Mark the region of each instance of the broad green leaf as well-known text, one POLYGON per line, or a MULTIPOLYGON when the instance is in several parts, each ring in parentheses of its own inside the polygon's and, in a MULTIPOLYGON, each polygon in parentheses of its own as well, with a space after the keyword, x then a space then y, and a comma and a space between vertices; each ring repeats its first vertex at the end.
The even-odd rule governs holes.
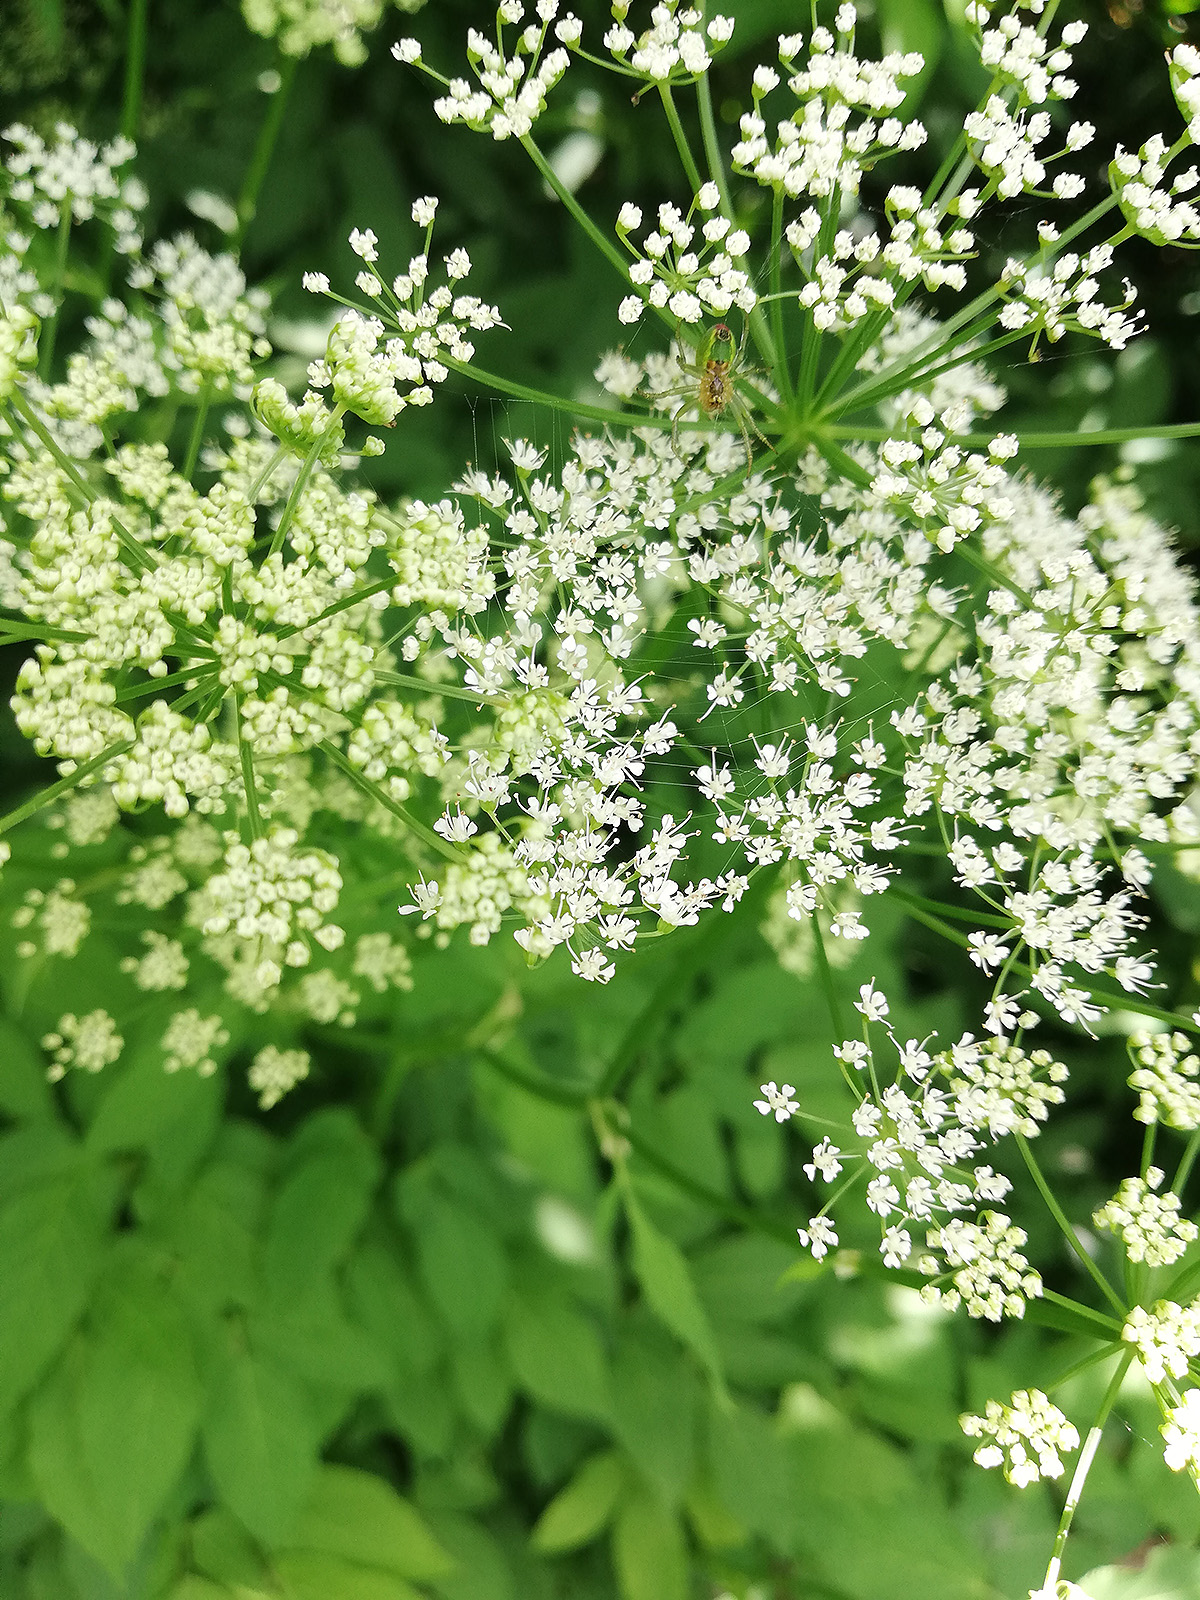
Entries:
POLYGON ((245 1308, 256 1296, 258 1285, 258 1232, 265 1200, 265 1185, 261 1174, 248 1165, 220 1158, 204 1168, 189 1191, 167 1213, 155 1217, 152 1226, 178 1262, 177 1281, 181 1294, 208 1313, 219 1314, 231 1304, 245 1308))
POLYGON ((480 1339, 457 1339, 450 1352, 457 1391, 466 1415, 488 1437, 497 1432, 511 1402, 513 1387, 513 1375, 507 1358, 493 1335, 480 1339))
POLYGON ((607 1451, 589 1458, 544 1510, 531 1535, 533 1546, 548 1555, 576 1549, 591 1542, 610 1521, 624 1482, 624 1471, 617 1452, 607 1451))
POLYGON ((204 1512, 192 1522, 188 1531, 192 1563, 202 1575, 219 1582, 249 1586, 265 1584, 266 1578, 263 1560, 241 1523, 224 1506, 216 1506, 204 1512))
POLYGON ((374 1341, 346 1317, 330 1282, 315 1285, 307 1296, 291 1304, 272 1303, 250 1314, 249 1323, 253 1345, 300 1378, 347 1391, 375 1391, 386 1385, 388 1369, 374 1341))
POLYGON ((427 1581, 445 1576, 455 1565, 416 1510, 381 1477, 346 1466, 325 1464, 319 1469, 297 1526, 294 1544, 304 1549, 349 1559, 410 1580, 427 1581))
POLYGON ((268 1298, 289 1306, 302 1297, 342 1259, 365 1220, 378 1173, 378 1156, 359 1130, 337 1128, 338 1136, 315 1146, 281 1184, 271 1207, 264 1250, 264 1277, 268 1298))
POLYGON ((494 1326, 507 1276, 507 1261, 498 1235, 479 1214, 435 1191, 422 1199, 415 1222, 415 1243, 421 1274, 431 1299, 453 1331, 469 1337, 481 1337, 494 1326))
POLYGON ((634 1270, 649 1306, 664 1325, 689 1347, 718 1383, 721 1379, 717 1349, 710 1324, 696 1292, 686 1261, 677 1246, 654 1225, 632 1193, 626 1193, 625 1203, 632 1230, 634 1270))
MULTIPOLYGON (((855 1600, 909 1600, 917 1593, 925 1600, 982 1600, 993 1591, 985 1578, 986 1558, 963 1537, 932 1485, 899 1450, 867 1430, 837 1416, 828 1421, 829 1406, 814 1427, 800 1426, 786 1440, 794 1467, 794 1546, 827 1582, 855 1600)), ((785 1400, 785 1412, 798 1409, 785 1400)))
POLYGON ((57 1121, 47 1121, 17 1128, 0 1136, 0 1213, 12 1197, 33 1184, 68 1175, 80 1169, 81 1155, 79 1144, 64 1124, 57 1121))
POLYGON ((628 1491, 619 1509, 613 1529, 613 1555, 621 1600, 688 1600, 688 1559, 683 1530, 679 1521, 652 1492, 640 1490, 628 1491))
POLYGON ((790 1549, 797 1521, 806 1514, 798 1497, 793 1445, 781 1435, 777 1422, 746 1406, 731 1408, 710 1404, 708 1430, 709 1475, 719 1501, 731 1515, 785 1550, 790 1549))
POLYGON ((559 1295, 536 1298, 513 1297, 505 1310, 504 1329, 507 1348, 517 1379, 531 1397, 569 1415, 605 1421, 611 1409, 608 1363, 594 1323, 559 1295))
POLYGON ((427 1373, 437 1362, 443 1341, 441 1332, 401 1259, 394 1239, 368 1238, 356 1249, 345 1271, 347 1298, 352 1314, 367 1330, 388 1359, 414 1373, 427 1373))
POLYGON ((257 1592, 241 1589, 236 1593, 224 1585, 195 1574, 187 1574, 169 1591, 168 1600, 258 1600, 257 1592))
POLYGON ((286 1600, 423 1600, 422 1596, 407 1582, 391 1573, 358 1563, 346 1557, 315 1551, 299 1549, 280 1552, 273 1561, 273 1568, 286 1600))
POLYGON ((311 1489, 316 1468, 317 1426, 305 1387, 271 1360, 234 1346, 231 1338, 217 1361, 210 1388, 209 1408, 203 1424, 205 1453, 220 1496, 253 1533, 267 1545, 288 1544, 311 1489))
POLYGON ((0 1417, 30 1388, 65 1341, 83 1309, 105 1259, 107 1222, 116 1189, 111 1174, 82 1169, 30 1185, 9 1196, 0 1208, 0 1417))
POLYGON ((219 1098, 221 1088, 216 1077, 202 1078, 194 1072, 165 1073, 160 1057, 147 1056, 128 1068, 115 1072, 86 1134, 85 1145, 94 1155, 145 1148, 173 1122, 202 1119, 206 1108, 205 1103, 219 1098))
POLYGON ((1161 1547, 1150 1551, 1144 1563, 1139 1566, 1107 1566, 1095 1569, 1079 1580, 1089 1600, 1200 1600, 1200 1555, 1193 1548, 1161 1547))
POLYGON ((30 1413, 32 1470, 45 1504, 84 1549, 113 1574, 124 1571, 179 1478, 191 1452, 199 1414, 199 1390, 187 1321, 168 1283, 143 1260, 134 1260, 103 1290, 85 1331, 33 1399, 30 1413))
POLYGON ((44 1060, 23 1031, 9 1019, 0 1016, 0 1111, 17 1118, 52 1119, 56 1115, 54 1098, 46 1077, 44 1060))
POLYGON ((736 1325, 778 1321, 792 1312, 805 1295, 793 1281, 783 1285, 780 1278, 797 1261, 797 1247, 762 1234, 743 1233, 727 1236, 691 1255, 689 1261, 699 1296, 716 1324, 736 1325))
POLYGON ((509 1559, 499 1541, 477 1522, 463 1516, 445 1513, 431 1518, 438 1536, 457 1563, 454 1573, 436 1583, 436 1591, 442 1600, 520 1600, 509 1559))
POLYGON ((669 1506, 680 1503, 694 1476, 698 1413, 704 1396, 704 1387, 692 1363, 680 1360, 678 1348, 652 1323, 641 1328, 639 1337, 627 1336, 619 1343, 614 1365, 613 1431, 639 1470, 669 1506))

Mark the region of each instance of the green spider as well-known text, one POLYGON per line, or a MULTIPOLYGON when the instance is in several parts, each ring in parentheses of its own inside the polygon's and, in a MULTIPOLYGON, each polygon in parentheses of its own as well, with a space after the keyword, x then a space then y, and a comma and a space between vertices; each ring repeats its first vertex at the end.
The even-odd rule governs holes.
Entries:
POLYGON ((679 383, 654 394, 655 401, 682 397, 684 403, 673 412, 672 447, 679 456, 678 436, 681 419, 692 411, 699 417, 716 420, 728 413, 738 425, 746 451, 747 467, 752 464, 751 430, 768 448, 773 448, 756 425, 746 404, 736 390, 736 378, 741 369, 748 330, 748 323, 738 344, 727 324, 720 322, 711 329, 704 341, 693 350, 677 335, 676 344, 681 353, 679 359, 685 378, 679 383))

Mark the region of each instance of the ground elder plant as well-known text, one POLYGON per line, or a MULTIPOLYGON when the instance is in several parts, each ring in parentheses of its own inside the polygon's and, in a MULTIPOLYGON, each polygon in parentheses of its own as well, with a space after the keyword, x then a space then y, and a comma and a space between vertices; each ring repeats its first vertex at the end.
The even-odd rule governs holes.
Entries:
MULTIPOLYGON (((1166 1467, 1200 1479, 1200 1307, 1183 1192, 1200 1140, 1194 1013, 1170 1006, 1144 933, 1155 864, 1198 847, 1200 630, 1190 577, 1128 477, 1106 477, 1074 511, 1037 474, 1037 448, 1070 436, 1022 436, 993 421, 1006 399, 996 355, 1037 361, 1067 338, 1122 350, 1142 329, 1123 244, 1200 245, 1190 148, 1200 141, 1200 51, 1180 44, 1166 66, 1180 118, 1137 150, 1096 151, 1093 128, 1071 116, 1073 54, 1086 29, 1038 5, 967 8, 989 87, 923 189, 903 180, 928 141, 906 98, 921 57, 873 54, 849 5, 778 41, 749 72, 733 130, 716 121, 708 72, 734 34, 734 19, 678 4, 615 7, 602 25, 508 0, 457 61, 431 61, 418 38, 396 43, 397 73, 424 75, 443 123, 519 145, 614 273, 611 347, 597 351, 593 400, 536 391, 486 370, 505 336, 504 309, 471 292, 469 254, 440 230, 435 196, 411 204, 422 246, 407 262, 384 260, 369 215, 349 238, 361 266, 351 284, 314 269, 304 280, 329 336, 299 393, 272 366, 268 296, 190 236, 145 241, 133 147, 9 128, 0 263, 4 636, 30 646, 11 701, 17 727, 57 774, 2 821, 18 988, 102 938, 113 946, 110 1004, 64 1008, 41 1042, 52 1082, 115 1070, 128 1012, 166 1075, 218 1073, 234 1035, 256 1041, 245 1080, 266 1110, 315 1073, 315 1043, 385 1017, 435 950, 503 943, 602 986, 635 949, 750 905, 784 958, 813 972, 840 1039, 825 1066, 845 1087, 846 1115, 829 1125, 790 1084, 764 1083, 756 1109, 797 1131, 815 1202, 797 1231, 811 1268, 855 1269, 864 1216, 876 1224, 881 1268, 943 1307, 992 1324, 1050 1304, 1108 1383, 1096 1416, 1074 1420, 1036 1388, 962 1418, 978 1463, 1019 1485, 1065 1477, 1070 1485, 1039 1597, 1059 1595, 1065 1541, 1106 1421, 1136 1366, 1159 1404, 1166 1467), (1140 1166, 1090 1218, 1065 1215, 1032 1146, 1072 1089, 1056 1040, 1109 1027, 1131 1012, 1129 1110, 1145 1131, 1140 1166), (606 72, 678 151, 676 189, 605 218, 585 210, 539 144, 539 119, 583 68, 606 72), (552 446, 513 434, 500 461, 467 463, 438 499, 386 501, 371 489, 370 458, 405 447, 406 410, 436 404, 450 379, 539 405, 565 425, 552 446), (896 906, 969 962, 981 996, 963 1031, 917 1039, 895 1034, 885 988, 843 976, 896 906), (1047 1208, 1085 1274, 1078 1301, 1048 1287, 1026 1248, 1037 1208, 1047 1208), (1011 202, 1031 221, 1028 249, 985 271, 987 217, 1011 202)), ((614 1081, 590 1097, 594 1126, 642 1263, 658 1248, 631 1185, 614 1081)), ((704 1356, 695 1322, 677 1315, 673 1331, 704 1356)))

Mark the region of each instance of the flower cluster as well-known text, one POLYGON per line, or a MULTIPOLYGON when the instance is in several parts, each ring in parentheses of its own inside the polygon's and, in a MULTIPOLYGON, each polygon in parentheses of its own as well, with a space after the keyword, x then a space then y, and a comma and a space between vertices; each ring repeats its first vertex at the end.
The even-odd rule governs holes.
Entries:
POLYGON ((638 321, 645 305, 669 312, 678 322, 697 323, 707 312, 720 318, 735 306, 746 315, 755 307, 757 297, 747 272, 737 264, 750 247, 749 234, 732 228, 728 217, 715 214, 721 200, 716 183, 703 185, 686 217, 674 206, 664 203, 658 209, 656 226, 637 247, 628 236, 642 225, 641 209, 628 203, 617 218, 617 234, 635 256, 628 276, 638 292, 623 299, 617 315, 624 324, 638 321), (700 241, 692 219, 697 211, 710 214, 700 226, 700 241))
MULTIPOLYGON (((246 24, 255 34, 274 39, 285 56, 302 57, 317 49, 329 46, 339 63, 349 67, 359 66, 366 58, 367 51, 363 36, 378 28, 384 14, 385 0, 242 0, 242 13, 246 24)), ((425 0, 391 0, 398 9, 409 13, 418 12, 425 0)))
POLYGON ((70 1012, 60 1018, 56 1029, 43 1037, 41 1047, 52 1055, 52 1063, 47 1072, 50 1082, 59 1082, 70 1068, 96 1074, 119 1059, 124 1046, 124 1040, 117 1030, 115 1020, 103 1009, 99 1008, 80 1016, 70 1012))
POLYGON ((1164 1194, 1158 1195, 1165 1175, 1159 1167, 1149 1167, 1144 1178, 1129 1178, 1123 1181, 1117 1194, 1095 1213, 1093 1220, 1099 1229, 1119 1235, 1127 1258, 1133 1262, 1147 1262, 1152 1266, 1167 1265, 1179 1259, 1200 1234, 1196 1224, 1180 1216, 1181 1204, 1179 1196, 1169 1190, 1164 1194))
POLYGON ((1121 1331, 1121 1339, 1133 1347, 1150 1384, 1161 1384, 1168 1376, 1178 1380, 1187 1374, 1190 1362, 1200 1354, 1200 1301, 1184 1306, 1161 1299, 1149 1307, 1136 1306, 1128 1313, 1121 1331))
POLYGON ((985 1440, 974 1452, 973 1461, 985 1468, 1001 1467, 1008 1482, 1021 1488, 1039 1480, 1059 1478, 1064 1470, 1063 1456, 1077 1449, 1080 1441, 1077 1429, 1042 1391, 1034 1389, 1015 1392, 1007 1405, 989 1399, 983 1415, 963 1414, 959 1424, 967 1437, 985 1440))
POLYGON ((1164 1460, 1172 1471, 1186 1471, 1200 1484, 1200 1390, 1192 1388, 1184 1391, 1178 1404, 1169 1408, 1160 1430, 1164 1441, 1164 1460))
MULTIPOLYGON (((467 331, 483 331, 501 324, 497 308, 452 288, 468 276, 472 267, 466 250, 458 249, 443 259, 447 282, 428 290, 428 244, 437 207, 436 198, 422 197, 412 207, 412 219, 426 230, 426 251, 411 259, 406 273, 385 284, 374 269, 378 259, 376 235, 370 230, 354 230, 350 245, 367 266, 356 279, 359 291, 378 304, 379 315, 348 311, 330 333, 325 357, 309 367, 310 390, 298 407, 290 405, 281 386, 271 379, 259 392, 259 416, 279 437, 297 448, 336 449, 341 435, 332 433, 342 412, 349 410, 371 424, 391 426, 405 406, 430 404, 434 386, 448 377, 446 359, 464 364, 471 361, 475 349, 467 331), (315 391, 330 389, 336 409, 332 417, 325 411, 315 391)), ((323 273, 305 274, 305 287, 315 293, 329 293, 329 282, 323 273)))
MULTIPOLYGON (((481 31, 469 30, 466 50, 479 87, 462 78, 446 79, 423 62, 420 43, 412 38, 399 41, 392 49, 397 61, 419 66, 448 92, 433 103, 436 114, 447 124, 461 123, 476 131, 489 131, 495 140, 525 137, 546 106, 546 96, 562 77, 570 60, 568 49, 560 47, 543 54, 551 25, 559 13, 557 0, 537 0, 536 20, 522 28, 510 55, 505 52, 503 27, 520 27, 525 15, 521 0, 503 0, 497 12, 497 43, 493 43, 481 31)), ((581 31, 579 21, 569 14, 556 24, 556 36, 565 43, 577 43, 581 31)))
POLYGON ((1128 1082, 1139 1094, 1139 1104, 1133 1113, 1135 1120, 1147 1124, 1162 1122, 1172 1128, 1188 1132, 1200 1126, 1200 1085, 1197 1081, 1200 1061, 1187 1034, 1140 1031, 1130 1036, 1129 1051, 1135 1066, 1128 1082))
POLYGON ((777 120, 771 140, 761 101, 780 85, 780 75, 772 66, 759 66, 754 77, 754 109, 740 117, 740 140, 731 151, 735 170, 793 198, 803 195, 820 199, 836 194, 857 195, 863 174, 890 152, 921 148, 927 133, 920 121, 894 116, 905 96, 903 80, 919 73, 924 63, 918 53, 890 54, 878 61, 862 60, 852 52, 856 13, 852 5, 839 7, 835 32, 818 27, 807 42, 799 35, 781 36, 777 50, 788 90, 800 104, 797 110, 777 120), (807 51, 803 67, 797 61, 807 51))
POLYGON ((59 227, 64 217, 72 224, 85 222, 98 215, 108 222, 113 231, 115 247, 122 253, 132 253, 141 244, 137 213, 145 207, 149 196, 138 178, 119 174, 136 153, 132 142, 121 136, 102 147, 83 137, 68 123, 58 123, 52 145, 24 124, 12 124, 1 135, 15 148, 4 163, 11 180, 7 190, 10 203, 29 208, 30 219, 36 229, 51 230, 59 227))

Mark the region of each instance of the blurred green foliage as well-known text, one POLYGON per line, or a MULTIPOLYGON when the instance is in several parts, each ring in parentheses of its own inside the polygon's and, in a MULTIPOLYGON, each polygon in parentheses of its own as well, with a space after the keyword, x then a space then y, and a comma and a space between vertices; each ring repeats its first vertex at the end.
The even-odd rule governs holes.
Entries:
MULTIPOLYGON (((13 1600, 685 1600, 726 1592, 759 1600, 955 1600, 1023 1594, 1042 1574, 1059 1507, 1044 1485, 1019 1494, 973 1467, 955 1418, 992 1395, 1050 1380, 1063 1365, 1059 1335, 1035 1321, 999 1332, 940 1317, 874 1275, 797 1265, 794 1229, 808 1192, 795 1139, 751 1107, 760 1080, 793 1082, 810 1105, 845 1111, 828 1059, 834 1032, 814 982, 783 969, 758 930, 761 900, 630 961, 607 990, 584 989, 553 965, 528 973, 508 946, 426 952, 412 992, 345 1033, 306 1029, 320 1070, 272 1114, 257 1113, 242 1080, 264 1025, 245 1015, 217 1077, 164 1076, 153 1048, 165 1013, 127 986, 121 1022, 131 1045, 118 1070, 48 1088, 37 1042, 63 1010, 63 991, 18 966, 10 920, 25 883, 14 878, 0 907, 0 1596, 13 1600)), ((613 341, 618 291, 511 148, 440 126, 420 86, 388 57, 392 18, 357 72, 316 56, 301 62, 243 258, 249 278, 275 290, 282 375, 298 376, 307 355, 302 270, 349 271, 348 229, 373 226, 384 259, 402 261, 416 242, 407 207, 422 192, 442 196, 444 237, 471 249, 481 295, 499 302, 512 329, 484 352, 495 370, 584 397, 599 350, 613 341)), ((196 187, 236 198, 268 104, 258 81, 277 65, 270 44, 245 32, 236 4, 152 0, 139 167, 152 195, 149 233, 190 225, 184 197, 196 187)), ((1038 367, 1005 369, 1013 422, 1046 429, 1191 419, 1200 409, 1193 320, 1200 310, 1190 259, 1143 282, 1152 336, 1117 358, 1058 350, 1038 367)), ((117 0, 7 0, 0 81, 9 117, 110 135, 121 121, 125 11, 117 0)), ((1149 1534, 1185 1545, 1200 1536, 1200 1504, 1190 1483, 1163 1474, 1151 1405, 1131 1401, 1102 1455, 1072 1536, 1073 1571, 1124 1561, 1149 1534)), ((1129 1170, 1121 1039, 1090 1045, 1056 1041, 1084 1092, 1044 1138, 1047 1166, 1082 1216, 1129 1170)), ((461 389, 405 422, 403 442, 375 466, 382 491, 431 494, 544 419, 461 389)), ((1079 113, 1135 144, 1163 109, 1162 33, 1189 13, 1089 8, 1095 30, 1079 113)), ((583 131, 599 145, 582 197, 597 216, 674 193, 674 155, 644 130, 653 108, 592 101, 585 74, 545 126, 548 145, 583 131)), ((973 973, 899 912, 842 982, 881 981, 899 1038, 952 1027, 973 973)), ((886 46, 924 50, 930 67, 912 91, 936 137, 953 129, 976 90, 953 4, 881 0, 876 21, 886 46)), ((1197 542, 1200 451, 1170 445, 1139 464, 1155 512, 1197 542)), ((1176 1548, 1091 1580, 1095 1600, 1200 1593, 1196 1558, 1176 1548)), ((70 1006, 115 1005, 131 931, 116 924, 69 964, 70 1006)), ((1191 981, 1200 891, 1180 875, 1153 914, 1171 982, 1191 981)), ((429 58, 452 63, 483 12, 472 0, 431 0, 418 27, 429 58)), ((797 18, 795 0, 737 0, 738 33, 720 72, 797 18)), ((1043 460, 1069 500, 1114 456, 1101 449, 1043 460)), ((8 786, 25 785, 36 764, 6 720, 1 731, 8 786)), ((1032 1250, 1051 1285, 1070 1269, 1049 1226, 1032 1250)), ((1019 212, 989 248, 1002 256, 1032 220, 1019 212)))

